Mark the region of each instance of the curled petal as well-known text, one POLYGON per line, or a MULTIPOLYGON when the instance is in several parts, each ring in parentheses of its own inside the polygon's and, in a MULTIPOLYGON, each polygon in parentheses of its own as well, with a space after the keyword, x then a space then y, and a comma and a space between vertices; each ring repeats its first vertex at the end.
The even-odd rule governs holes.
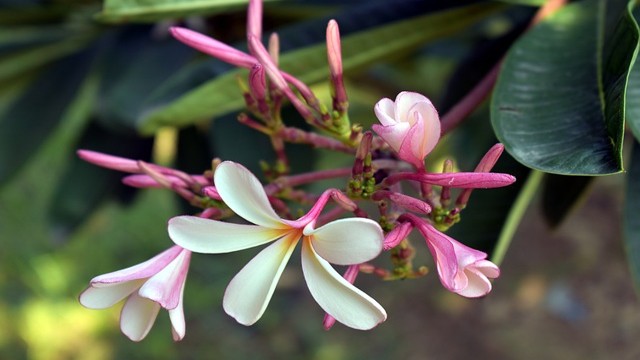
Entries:
POLYGON ((226 253, 236 251, 261 245, 274 240, 284 235, 287 230, 276 230, 260 226, 229 223, 193 216, 178 216, 169 220, 168 227, 168 232, 170 237, 175 243, 181 247, 197 253, 226 253))
POLYGON ((191 252, 187 250, 183 250, 172 262, 159 272, 147 280, 138 292, 139 295, 159 303, 164 309, 175 309, 178 305, 181 299, 182 293, 188 270, 191 252))
POLYGON ((160 305, 157 303, 148 299, 141 297, 134 293, 128 299, 121 311, 120 323, 121 331, 130 339, 137 342, 144 339, 153 325, 160 309, 160 305))
POLYGON ((91 281, 91 286, 96 287, 102 287, 108 284, 118 283, 141 279, 149 278, 159 272, 178 256, 182 250, 180 247, 174 246, 146 261, 137 265, 131 267, 95 277, 91 281))
POLYGON ((360 218, 348 218, 333 221, 317 229, 313 229, 309 226, 305 228, 304 235, 310 239, 317 254, 329 262, 340 265, 344 265, 359 264, 370 260, 374 258, 382 251, 384 235, 378 223, 370 219, 360 218))
POLYGON ((103 309, 111 307, 131 294, 143 285, 146 279, 139 279, 125 282, 103 285, 100 287, 95 287, 91 286, 81 293, 79 297, 80 303, 84 306, 91 309, 103 309))
POLYGON ((407 118, 409 117, 413 107, 418 103, 426 103, 431 104, 429 99, 423 95, 415 92, 404 91, 399 93, 396 97, 395 102, 394 116, 396 120, 401 119, 407 118))
POLYGON ((410 129, 410 124, 405 122, 401 122, 390 126, 382 126, 378 124, 372 125, 372 129, 382 138, 389 144, 394 151, 399 152, 403 142, 407 135, 410 129))
POLYGON ((389 250, 395 247, 401 243, 409 234, 413 228, 412 224, 409 222, 403 222, 398 224, 395 228, 388 233, 385 238, 383 248, 385 250, 389 250))
POLYGON ((183 295, 185 284, 185 282, 183 282, 181 287, 179 301, 177 306, 173 309, 168 310, 172 328, 172 336, 174 341, 179 341, 183 339, 185 335, 186 331, 186 327, 184 314, 183 307, 183 295))
POLYGON ((330 264, 315 252, 311 241, 305 238, 302 248, 302 266, 305 279, 312 296, 324 311, 338 321, 354 329, 368 330, 387 319, 386 311, 375 300, 354 286, 337 273, 330 264))
POLYGON ((250 261, 230 282, 225 292, 223 303, 225 311, 243 325, 252 325, 262 316, 270 300, 281 275, 300 237, 300 233, 291 233, 263 250, 250 261))
POLYGON ((274 229, 283 229, 288 227, 282 221, 272 208, 262 185, 254 175, 242 165, 229 161, 225 161, 217 166, 214 176, 214 180, 216 189, 226 204, 237 214, 246 220, 255 224, 274 229))

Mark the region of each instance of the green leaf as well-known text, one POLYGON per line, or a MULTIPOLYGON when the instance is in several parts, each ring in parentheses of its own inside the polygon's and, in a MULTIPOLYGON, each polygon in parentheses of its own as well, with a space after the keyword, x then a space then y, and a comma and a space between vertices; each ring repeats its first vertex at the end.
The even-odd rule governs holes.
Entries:
MULTIPOLYGON (((640 139, 640 66, 636 58, 635 64, 630 72, 626 94, 626 119, 629 126, 636 139, 640 139)), ((636 7, 633 12, 633 16, 637 24, 640 20, 640 7, 636 7)))
POLYGON ((552 174, 546 174, 543 185, 542 207, 544 216, 547 222, 551 227, 555 227, 559 226, 582 198, 594 178, 583 176, 567 176, 552 174))
MULTIPOLYGON (((500 8, 494 4, 478 4, 435 13, 395 22, 372 29, 347 35, 342 40, 344 72, 353 72, 381 60, 400 56, 430 41, 435 40, 464 28, 500 8)), ((243 108, 244 104, 242 94, 236 83, 236 77, 246 72, 245 70, 233 70, 218 77, 189 92, 171 103, 147 115, 140 123, 140 130, 144 133, 152 133, 159 127, 167 125, 184 126, 243 108)), ((325 43, 322 43, 285 53, 280 58, 280 65, 282 69, 293 74, 306 83, 316 83, 326 79, 328 74, 325 43)))
POLYGON ((178 18, 193 15, 211 15, 217 13, 245 9, 249 0, 105 0, 102 12, 97 15, 97 19, 104 22, 112 23, 135 22, 152 22, 163 19, 170 18, 178 18))
POLYGON ((636 290, 640 295, 640 218, 638 215, 640 212, 640 143, 634 141, 630 164, 627 176, 625 200, 623 215, 623 232, 625 248, 631 274, 635 285, 636 290))
POLYGON ((106 56, 107 61, 103 69, 104 79, 101 86, 99 113, 99 120, 109 127, 124 131, 136 130, 136 122, 141 114, 149 111, 149 106, 146 100, 153 96, 154 92, 166 79, 170 75, 176 72, 191 59, 194 51, 171 38, 153 39, 150 26, 130 26, 124 31, 118 34, 114 40, 115 45, 106 56))
POLYGON ((638 28, 628 12, 633 1, 621 0, 588 0, 567 5, 523 36, 512 48, 505 59, 492 99, 492 121, 497 136, 514 158, 529 167, 552 173, 576 175, 600 175, 616 173, 623 170, 621 151, 624 126, 624 95, 629 69, 635 55, 638 42, 638 28))
POLYGON ((12 104, 8 105, 0 122, 0 184, 8 180, 27 160, 39 147, 59 122, 71 103, 78 95, 78 91, 90 69, 93 57, 93 52, 89 51, 70 56, 47 67, 12 104))
POLYGON ((0 81, 4 81, 9 78, 38 68, 49 63, 80 51, 88 45, 90 41, 94 39, 94 34, 79 34, 57 42, 34 46, 2 56, 0 58, 0 81))

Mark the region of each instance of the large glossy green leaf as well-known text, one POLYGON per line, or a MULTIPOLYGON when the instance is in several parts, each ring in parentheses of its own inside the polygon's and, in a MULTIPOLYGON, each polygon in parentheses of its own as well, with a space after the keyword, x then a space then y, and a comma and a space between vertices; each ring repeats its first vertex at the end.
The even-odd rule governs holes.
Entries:
POLYGON ((209 15, 220 12, 243 9, 247 6, 248 0, 105 0, 102 12, 96 16, 101 21, 112 23, 131 22, 151 22, 166 18, 176 18, 199 14, 200 15, 209 15))
MULTIPOLYGON (((640 65, 636 59, 635 63, 629 75, 628 85, 626 95, 626 120, 630 128, 636 139, 640 140, 640 65)), ((637 24, 640 20, 640 7, 636 7, 633 12, 633 16, 637 24)))
POLYGON ((638 40, 637 27, 629 12, 632 1, 622 0, 588 0, 567 5, 523 36, 511 49, 505 60, 494 92, 492 104, 492 121, 497 136, 516 159, 529 167, 552 173, 579 175, 600 175, 620 172, 623 168, 621 153, 624 127, 624 93, 630 65, 634 58, 638 40))
MULTIPOLYGON (((342 42, 344 71, 353 71, 383 59, 396 57, 430 41, 437 39, 466 27, 498 9, 495 4, 478 4, 430 14, 392 23, 365 31, 354 33, 343 37, 342 42)), ((244 104, 242 96, 235 79, 243 70, 235 70, 226 73, 189 92, 168 105, 149 114, 140 121, 140 130, 144 133, 151 133, 163 125, 184 126, 241 108, 244 104)), ((325 44, 322 43, 286 53, 280 57, 280 64, 283 69, 295 75, 303 81, 309 83, 315 83, 326 79, 328 75, 325 44)))
POLYGON ((640 212, 640 143, 634 141, 632 154, 629 168, 627 176, 625 200, 623 216, 623 231, 626 253, 631 273, 635 284, 636 291, 640 294, 640 218, 638 215, 640 212))

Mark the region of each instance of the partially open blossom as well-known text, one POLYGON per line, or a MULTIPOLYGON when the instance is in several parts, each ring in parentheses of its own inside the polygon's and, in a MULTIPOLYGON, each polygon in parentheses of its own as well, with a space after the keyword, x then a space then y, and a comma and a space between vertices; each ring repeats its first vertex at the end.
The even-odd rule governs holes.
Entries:
POLYGON ((398 94, 395 101, 385 98, 381 99, 375 106, 374 111, 380 123, 372 126, 373 130, 389 144, 393 150, 397 152, 399 158, 412 164, 418 169, 424 169, 424 159, 435 147, 440 137, 440 123, 437 111, 428 98, 418 93, 405 91, 398 94))
POLYGON ((185 320, 183 310, 183 293, 190 260, 191 252, 178 246, 174 246, 147 261, 125 269, 98 276, 92 279, 88 288, 80 295, 79 300, 83 306, 93 309, 104 309, 114 305, 123 299, 127 299, 121 311, 120 326, 123 333, 133 341, 140 341, 145 338, 154 322, 161 307, 168 310, 172 326, 173 339, 177 341, 182 339, 185 334, 185 320))
POLYGON ((424 237, 435 261, 440 280, 445 288, 460 295, 471 298, 484 296, 492 290, 490 278, 497 278, 500 274, 499 267, 487 259, 487 254, 464 245, 452 238, 439 231, 425 220, 411 214, 405 214, 400 217, 410 221, 424 237))
POLYGON ((342 219, 331 222, 316 229, 313 225, 334 191, 326 191, 307 214, 295 221, 281 219, 272 208, 263 187, 255 176, 241 165, 226 161, 217 166, 214 176, 215 187, 223 200, 237 215, 256 225, 235 224, 189 216, 181 216, 170 219, 168 227, 169 234, 175 243, 194 252, 207 253, 228 253, 273 242, 252 259, 231 281, 224 295, 223 306, 226 312, 242 324, 251 325, 261 317, 265 310, 281 275, 297 243, 302 239, 302 268, 307 285, 313 297, 323 310, 345 325, 357 329, 370 329, 386 319, 386 312, 377 302, 343 278, 328 264, 348 265, 357 264, 373 259, 382 251, 383 234, 379 225, 373 220, 361 218, 342 219))

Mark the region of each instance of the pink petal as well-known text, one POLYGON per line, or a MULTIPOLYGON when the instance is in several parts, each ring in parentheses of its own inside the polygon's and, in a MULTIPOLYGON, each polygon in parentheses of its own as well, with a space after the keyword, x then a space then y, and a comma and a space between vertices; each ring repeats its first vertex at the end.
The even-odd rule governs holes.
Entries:
POLYGON ((98 276, 91 280, 91 285, 95 287, 102 287, 108 284, 148 278, 154 275, 160 271, 178 256, 183 249, 177 246, 174 246, 146 261, 137 265, 128 268, 98 276))
POLYGON ((454 292, 460 295, 465 297, 474 298, 483 296, 490 292, 492 288, 491 282, 481 273, 477 269, 469 268, 464 271, 466 276, 468 280, 466 286, 454 292))
POLYGON ((179 341, 183 339, 185 335, 186 331, 186 327, 184 314, 183 307, 183 297, 185 282, 182 283, 178 305, 173 309, 168 310, 172 328, 172 336, 174 341, 179 341))
POLYGON ((159 303, 164 309, 173 309, 177 307, 181 299, 182 293, 188 270, 191 252, 187 250, 183 250, 175 259, 159 272, 147 280, 138 292, 139 295, 159 303))
POLYGON ((389 144, 394 151, 399 152, 403 142, 408 133, 410 128, 410 124, 403 122, 388 126, 383 126, 376 124, 372 125, 372 129, 386 142, 389 144))

